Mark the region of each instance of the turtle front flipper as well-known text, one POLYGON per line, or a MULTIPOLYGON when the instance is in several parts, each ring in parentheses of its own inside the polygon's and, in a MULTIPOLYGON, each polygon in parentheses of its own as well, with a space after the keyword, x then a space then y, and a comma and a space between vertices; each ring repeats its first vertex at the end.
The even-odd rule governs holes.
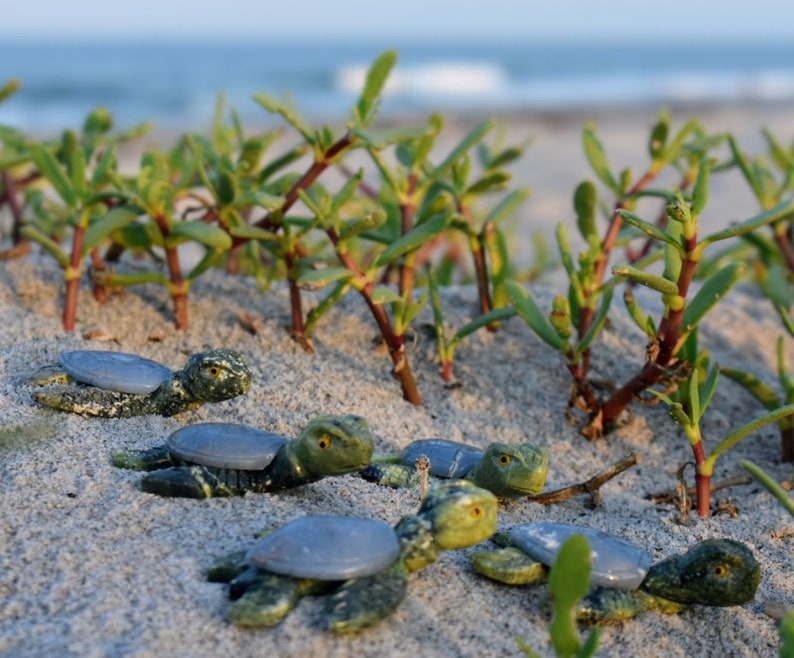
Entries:
POLYGON ((614 623, 632 618, 642 612, 653 610, 665 614, 676 614, 685 610, 688 606, 684 604, 678 603, 650 594, 642 589, 634 590, 621 590, 598 587, 590 591, 577 607, 577 619, 589 623, 614 623))
POLYGON ((418 485, 420 481, 420 472, 415 468, 404 464, 373 462, 359 472, 360 476, 367 481, 374 482, 382 486, 386 486, 394 488, 410 488, 418 485))
POLYGON ((238 626, 253 627, 271 627, 283 620, 303 596, 322 593, 330 584, 320 581, 294 578, 266 572, 262 570, 254 569, 246 572, 230 582, 230 593, 237 598, 230 604, 227 614, 228 620, 238 626), (248 576, 252 570, 256 574, 252 577, 248 576), (242 583, 243 578, 246 582, 242 583))
POLYGON ((141 487, 146 492, 168 497, 204 498, 233 496, 237 493, 224 483, 210 471, 202 466, 195 465, 193 466, 177 466, 151 472, 142 478, 141 487))
POLYGON ((519 585, 534 584, 540 582, 545 578, 547 571, 545 566, 531 558, 520 549, 513 547, 509 547, 494 550, 475 552, 471 559, 472 566, 477 572, 489 578, 506 584, 519 585))
POLYGON ((153 471, 167 468, 174 465, 170 455, 165 446, 161 446, 147 450, 132 450, 122 451, 115 454, 112 459, 113 465, 119 468, 141 471, 153 471))
POLYGON ((327 606, 327 629, 336 634, 353 633, 377 623, 391 614, 399 605, 406 595, 407 587, 407 572, 402 562, 398 561, 394 566, 382 573, 347 581, 329 598, 327 606))
POLYGON ((56 386, 43 391, 34 393, 33 398, 36 402, 58 410, 76 413, 88 416, 125 418, 143 414, 149 413, 150 400, 148 396, 139 395, 97 388, 92 386, 56 386))

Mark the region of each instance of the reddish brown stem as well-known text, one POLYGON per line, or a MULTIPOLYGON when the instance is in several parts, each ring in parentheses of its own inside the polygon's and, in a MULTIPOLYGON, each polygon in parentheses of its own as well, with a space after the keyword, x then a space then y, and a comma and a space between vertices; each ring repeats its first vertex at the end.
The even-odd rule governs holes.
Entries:
POLYGON ((707 518, 710 514, 710 504, 711 476, 703 474, 701 471, 706 459, 702 439, 692 446, 695 461, 696 471, 695 479, 696 489, 696 508, 698 516, 707 518))
MULTIPOLYGON (((93 283, 93 294, 95 299, 101 304, 105 303, 108 298, 108 289, 104 284, 98 283, 93 283)), ((103 272, 105 269, 105 265, 102 259, 98 247, 91 250, 92 267, 95 272, 103 272)))
POLYGON ((781 460, 784 462, 790 462, 794 461, 794 428, 781 429, 781 460))
POLYGON ((79 285, 82 267, 82 255, 85 227, 79 224, 75 228, 69 266, 64 274, 65 280, 65 294, 63 314, 63 323, 65 331, 71 331, 75 328, 76 318, 77 304, 79 292, 79 285))

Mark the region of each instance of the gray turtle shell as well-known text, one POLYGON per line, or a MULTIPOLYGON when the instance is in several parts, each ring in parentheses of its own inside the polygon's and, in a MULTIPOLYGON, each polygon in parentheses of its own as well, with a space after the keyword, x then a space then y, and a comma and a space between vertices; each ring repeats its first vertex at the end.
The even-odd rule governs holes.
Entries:
POLYGON ((173 374, 170 369, 152 360, 132 354, 104 351, 86 351, 63 352, 59 356, 59 363, 68 374, 78 381, 104 389, 133 394, 149 394, 156 390, 161 384, 173 374))
POLYGON ((427 456, 430 461, 430 474, 439 477, 457 479, 465 477, 472 468, 481 461, 485 451, 458 442, 442 439, 421 439, 413 442, 404 449, 400 458, 402 463, 413 466, 418 458, 422 455, 427 456))
POLYGON ((274 433, 239 424, 211 422, 194 424, 181 428, 170 435, 166 443, 167 451, 182 460, 210 467, 240 470, 261 470, 271 463, 279 451, 289 441, 284 436, 274 433))
POLYGON ((306 578, 330 581, 342 580, 373 575, 386 569, 396 561, 400 552, 400 545, 394 528, 383 521, 330 515, 314 515, 296 519, 257 541, 246 554, 246 561, 250 564, 274 573, 299 578, 306 578))
POLYGON ((513 528, 510 533, 512 543, 525 552, 534 559, 548 566, 552 566, 561 545, 573 534, 582 534, 587 538, 591 549, 591 584, 617 589, 632 590, 637 589, 644 579, 652 563, 652 558, 649 553, 615 536, 602 531, 572 524, 549 522, 534 522, 520 525, 513 528))

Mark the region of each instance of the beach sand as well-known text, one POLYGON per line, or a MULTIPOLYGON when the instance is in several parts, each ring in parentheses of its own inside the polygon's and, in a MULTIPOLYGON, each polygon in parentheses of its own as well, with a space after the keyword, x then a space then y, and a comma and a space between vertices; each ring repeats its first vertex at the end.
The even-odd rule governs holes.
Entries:
MULTIPOLYGON (((661 406, 634 406, 633 421, 605 440, 589 443, 565 417, 570 378, 560 359, 514 317, 497 334, 477 333, 458 348, 455 369, 463 387, 447 390, 438 375, 435 344, 422 327, 432 321, 429 307, 422 312, 411 357, 425 405, 405 403, 389 371, 390 359, 373 345, 376 329, 361 299, 350 296, 318 326, 315 354, 307 354, 287 336, 288 298, 283 287, 261 293, 252 280, 211 272, 199 279, 191 291, 189 331, 175 332, 165 291, 152 287, 131 288, 100 307, 83 288, 76 332, 66 333, 60 327, 60 272, 47 258, 36 256, 0 264, 0 483, 0 655, 16 657, 283 656, 519 656, 518 637, 544 656, 551 656, 545 586, 532 589, 495 584, 475 574, 467 561, 472 549, 449 553, 413 577, 402 607, 380 625, 353 636, 335 637, 322 630, 323 599, 305 599, 281 625, 269 630, 238 629, 225 622, 226 587, 206 582, 203 574, 214 557, 249 546, 253 533, 311 512, 371 516, 393 523, 418 508, 417 491, 381 488, 352 476, 324 480, 289 492, 200 501, 161 498, 141 492, 138 473, 112 468, 109 458, 117 450, 154 446, 183 424, 213 420, 245 423, 295 436, 314 415, 352 412, 368 417, 380 450, 396 449, 417 438, 444 437, 485 447, 492 440, 539 443, 551 452, 549 488, 580 481, 635 451, 641 463, 605 485, 601 505, 591 510, 584 497, 549 507, 517 500, 500 506, 499 529, 538 519, 573 522, 613 532, 663 559, 709 537, 730 537, 750 545, 763 569, 756 601, 733 609, 696 607, 678 616, 646 615, 602 630, 599 656, 776 656, 778 637, 775 620, 764 613, 768 602, 794 608, 794 522, 765 490, 754 483, 714 494, 713 503, 729 500, 738 513, 682 522, 678 508, 646 500, 648 493, 675 488, 677 467, 693 458, 685 436, 661 406), (41 409, 33 401, 23 378, 67 349, 120 349, 180 367, 188 354, 219 345, 243 351, 254 374, 249 395, 171 418, 93 419, 41 409), (255 336, 241 327, 236 316, 243 310, 260 320, 255 336), (82 338, 92 329, 117 341, 113 344, 82 338)), ((571 191, 588 172, 579 137, 585 116, 508 118, 508 141, 534 137, 526 158, 513 169, 518 181, 535 190, 520 219, 524 236, 569 220, 571 191)), ((719 364, 747 369, 769 382, 775 382, 775 344, 783 329, 771 306, 748 284, 735 289, 704 322, 700 340, 719 364)), ((594 347, 593 376, 622 383, 637 371, 644 357, 645 340, 616 301, 602 339, 594 347)), ((595 114, 611 162, 641 172, 654 111, 618 111, 595 114)), ((733 129, 746 151, 760 152, 759 126, 768 125, 787 143, 794 132, 793 108, 768 107, 696 112, 711 131, 733 129)), ((702 423, 708 449, 729 431, 762 414, 761 406, 731 382, 723 381, 702 423)), ((792 477, 792 465, 779 463, 779 433, 768 426, 717 460, 715 479, 739 474, 738 460, 751 458, 779 481, 792 477)), ((739 180, 716 179, 706 217, 723 224, 756 213, 754 202, 739 180)), ((463 285, 443 292, 448 326, 459 327, 475 313, 474 289, 463 285)), ((557 289, 554 278, 532 285, 533 294, 546 309, 557 289)), ((647 310, 659 318, 659 301, 642 289, 637 294, 647 310)), ((794 342, 786 337, 787 362, 794 363, 794 342)), ((528 244, 519 243, 517 257, 530 259, 528 244)), ((468 124, 463 120, 449 127, 459 136, 468 124)))

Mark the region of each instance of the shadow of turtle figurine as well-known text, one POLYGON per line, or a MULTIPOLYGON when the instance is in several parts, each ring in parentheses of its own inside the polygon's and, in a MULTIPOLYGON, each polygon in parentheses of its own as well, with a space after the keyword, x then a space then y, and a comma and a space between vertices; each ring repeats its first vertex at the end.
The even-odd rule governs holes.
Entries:
POLYGON ((186 426, 171 434, 164 445, 147 450, 124 451, 113 456, 113 464, 118 467, 151 472, 142 478, 143 491, 164 496, 202 498, 239 495, 248 491, 257 493, 289 489, 330 476, 354 472, 369 462, 373 452, 374 440, 366 420, 355 415, 341 416, 327 415, 314 418, 294 441, 279 434, 233 423, 202 423, 186 426))
POLYGON ((230 582, 229 595, 232 600, 227 613, 229 621, 240 626, 269 627, 280 623, 303 596, 331 593, 326 609, 326 629, 338 634, 355 632, 379 622, 395 610, 406 595, 409 574, 434 562, 441 551, 465 548, 491 537, 496 528, 497 502, 493 494, 461 479, 436 483, 431 486, 417 514, 406 516, 394 527, 377 520, 324 515, 299 518, 261 538, 246 552, 238 552, 217 560, 208 570, 208 580, 215 582, 230 582))
POLYGON ((742 543, 728 539, 710 539, 698 542, 685 553, 673 556, 654 564, 649 553, 608 533, 577 525, 551 522, 535 522, 516 526, 507 534, 494 537, 504 548, 486 552, 476 552, 472 557, 472 565, 478 573, 507 584, 532 584, 542 581, 565 540, 575 534, 583 534, 591 546, 591 591, 580 603, 577 612, 578 619, 588 622, 613 622, 628 619, 642 612, 652 610, 667 614, 679 613, 694 604, 710 606, 731 606, 745 604, 753 599, 760 579, 760 567, 750 549, 742 543))
POLYGON ((65 352, 59 355, 59 364, 45 367, 28 379, 30 384, 40 386, 56 384, 32 395, 38 403, 57 409, 90 416, 115 417, 128 417, 147 414, 170 416, 195 408, 209 402, 220 402, 248 393, 251 373, 242 354, 232 349, 219 348, 190 356, 182 370, 174 371, 159 363, 136 355, 107 351, 81 351, 65 352))
POLYGON ((419 459, 426 458, 429 462, 429 475, 445 479, 467 479, 477 486, 487 489, 499 498, 511 498, 537 494, 544 488, 549 464, 549 455, 545 449, 530 443, 520 444, 492 443, 484 450, 463 443, 442 439, 422 439, 411 442, 399 455, 376 455, 372 463, 359 473, 363 478, 384 486, 399 487, 415 487, 421 476, 415 465, 419 459))

